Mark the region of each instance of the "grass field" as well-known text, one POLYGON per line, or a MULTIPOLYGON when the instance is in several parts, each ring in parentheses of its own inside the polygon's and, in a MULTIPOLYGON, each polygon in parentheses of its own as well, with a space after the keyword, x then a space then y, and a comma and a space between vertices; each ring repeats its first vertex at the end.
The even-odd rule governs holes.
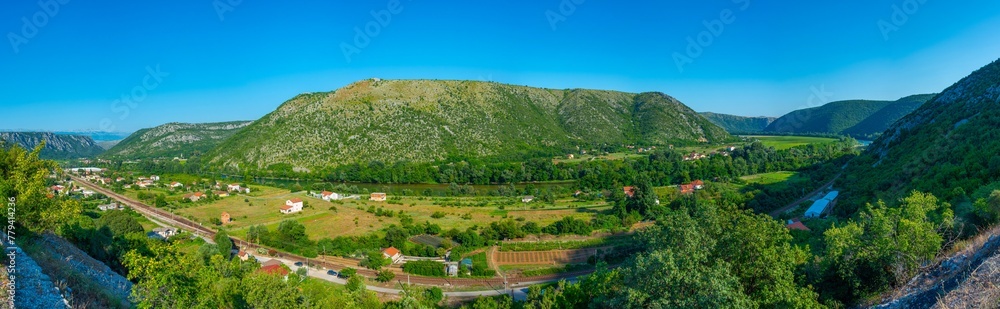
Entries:
POLYGON ((552 163, 577 163, 592 160, 621 160, 627 158, 634 158, 646 156, 646 154, 642 154, 633 152, 618 152, 614 153, 610 153, 606 155, 575 155, 574 159, 569 159, 565 157, 554 159, 552 163))
POLYGON ((811 144, 833 142, 837 140, 833 138, 814 137, 802 136, 745 136, 748 137, 760 140, 765 146, 773 147, 778 150, 788 149, 799 146, 811 144))
MULTIPOLYGON (((481 226, 507 218, 536 222, 543 227, 567 216, 571 216, 589 221, 595 214, 610 208, 605 201, 578 201, 574 199, 559 199, 553 204, 535 202, 528 204, 521 203, 519 198, 501 197, 406 197, 390 196, 387 202, 368 201, 366 197, 329 202, 310 196, 304 192, 291 193, 287 190, 264 186, 254 186, 251 195, 236 195, 209 202, 185 203, 178 202, 185 193, 156 188, 150 189, 151 193, 167 195, 167 200, 179 206, 173 213, 190 218, 207 226, 213 226, 209 221, 227 211, 233 221, 225 226, 232 235, 241 237, 250 226, 263 225, 274 230, 283 220, 290 219, 300 221, 306 228, 306 233, 312 238, 361 235, 382 230, 392 224, 400 225, 399 217, 378 216, 368 211, 373 208, 397 214, 401 211, 410 216, 418 223, 428 222, 439 225, 444 230, 455 228, 462 230, 476 225, 481 226), (293 197, 301 198, 305 203, 304 211, 293 214, 281 214, 278 209, 293 197), (433 218, 435 212, 444 213, 445 217, 433 218)), ((126 195, 135 198, 139 191, 127 190, 126 195)))
POLYGON ((755 184, 770 185, 783 182, 795 182, 799 180, 799 172, 778 171, 780 172, 775 172, 751 175, 742 177, 740 178, 750 184, 755 184))

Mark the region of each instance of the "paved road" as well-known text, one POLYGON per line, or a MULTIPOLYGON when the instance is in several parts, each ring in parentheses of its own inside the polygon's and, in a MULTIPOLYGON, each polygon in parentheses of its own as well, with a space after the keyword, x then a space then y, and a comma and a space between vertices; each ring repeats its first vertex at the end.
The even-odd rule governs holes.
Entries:
MULTIPOLYGON (((89 187, 128 206, 152 220, 163 222, 176 227, 193 232, 200 237, 210 240, 214 238, 215 231, 198 223, 185 218, 145 204, 90 182, 82 178, 71 175, 71 178, 79 184, 89 187)), ((494 288, 478 291, 456 292, 450 292, 452 296, 475 296, 503 294, 504 279, 500 278, 479 279, 463 278, 446 278, 413 276, 408 279, 411 284, 445 287, 482 286, 494 288), (502 292, 497 292, 498 288, 502 292)), ((345 267, 357 268, 357 265, 347 265, 314 259, 310 259, 257 244, 250 243, 230 235, 236 246, 247 249, 254 249, 277 250, 282 261, 301 262, 308 262, 319 267, 339 271, 345 267)), ((515 287, 523 287, 535 284, 554 282, 562 280, 572 280, 578 277, 592 273, 592 270, 511 279, 510 286, 515 287)), ((356 272, 362 276, 372 278, 376 277, 376 271, 360 268, 356 272)), ((398 290, 389 289, 398 294, 398 290)), ((344 284, 344 282, 330 281, 337 283, 344 284)))

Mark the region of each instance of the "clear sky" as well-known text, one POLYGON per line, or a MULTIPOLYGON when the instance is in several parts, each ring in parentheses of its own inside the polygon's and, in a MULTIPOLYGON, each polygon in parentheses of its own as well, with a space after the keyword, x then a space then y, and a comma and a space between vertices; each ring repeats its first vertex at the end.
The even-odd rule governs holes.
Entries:
POLYGON ((0 129, 129 131, 170 122, 207 122, 257 119, 298 93, 334 90, 362 78, 485 80, 542 87, 610 89, 635 92, 660 91, 674 96, 696 110, 735 114, 779 116, 789 111, 843 99, 894 99, 911 94, 938 92, 976 69, 1000 57, 1000 0, 796 1, 730 0, 692 1, 615 1, 581 0, 483 1, 268 1, 242 0, 162 1, 116 1, 113 5, 77 0, 7 1, 0 13, 0 33, 5 34, 0 53, 0 129), (358 37, 356 28, 375 35, 358 37))

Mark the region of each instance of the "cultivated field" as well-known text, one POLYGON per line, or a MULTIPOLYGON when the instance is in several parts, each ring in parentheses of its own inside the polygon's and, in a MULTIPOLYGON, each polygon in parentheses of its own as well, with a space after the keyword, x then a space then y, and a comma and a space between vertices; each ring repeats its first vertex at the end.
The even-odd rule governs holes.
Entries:
POLYGON ((588 258, 597 254, 597 251, 603 248, 590 248, 586 249, 564 250, 534 251, 521 251, 517 252, 511 251, 497 251, 494 258, 497 265, 553 265, 576 264, 586 263, 588 258))
MULTIPOLYGON (((477 225, 481 226, 507 218, 536 222, 543 227, 568 215, 589 221, 596 213, 610 208, 604 201, 592 201, 586 202, 569 199, 558 200, 553 204, 538 202, 523 204, 519 198, 501 197, 401 197, 390 196, 387 202, 368 201, 367 197, 329 202, 311 196, 304 192, 291 193, 287 190, 263 186, 254 186, 251 195, 234 195, 210 202, 182 203, 175 213, 190 218, 205 225, 211 225, 211 218, 219 218, 222 212, 229 213, 233 221, 225 226, 233 235, 241 235, 249 226, 264 225, 274 230, 280 222, 287 219, 297 220, 306 226, 306 233, 313 238, 360 235, 381 230, 392 224, 401 224, 397 215, 401 211, 410 216, 418 223, 428 222, 439 225, 443 230, 454 228, 461 230, 477 225), (290 198, 301 198, 305 203, 304 211, 293 214, 281 214, 278 209, 290 198), (372 208, 393 213, 393 217, 381 216, 368 212, 372 208), (440 218, 431 217, 436 213, 443 214, 440 218)), ((164 189, 151 189, 150 192, 168 194, 167 201, 177 202, 185 193, 168 191, 164 189)), ((129 189, 127 195, 135 197, 137 192, 129 189)))
POLYGON ((778 150, 788 149, 799 146, 818 143, 834 142, 837 139, 831 138, 800 136, 745 136, 748 137, 760 140, 765 146, 773 147, 778 150))
POLYGON ((780 172, 775 172, 751 175, 742 177, 740 178, 750 184, 755 184, 770 185, 778 183, 787 182, 795 182, 799 180, 798 175, 800 174, 797 172, 779 171, 780 172))

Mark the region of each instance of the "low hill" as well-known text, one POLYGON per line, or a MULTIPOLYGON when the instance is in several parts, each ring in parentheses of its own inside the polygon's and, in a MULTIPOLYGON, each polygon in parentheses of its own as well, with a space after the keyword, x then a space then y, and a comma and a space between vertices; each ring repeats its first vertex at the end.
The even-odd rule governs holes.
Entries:
POLYGON ((704 112, 699 114, 713 123, 721 127, 731 134, 752 133, 759 133, 764 131, 771 123, 777 119, 776 117, 751 117, 731 115, 708 112, 704 112))
POLYGON ((853 100, 832 102, 822 106, 794 111, 779 118, 769 125, 764 131, 775 133, 805 134, 809 133, 849 135, 856 138, 869 139, 876 137, 886 130, 889 126, 900 118, 911 112, 930 99, 934 95, 914 95, 894 101, 853 100))
POLYGON ((134 159, 141 158, 182 157, 186 158, 202 154, 214 148, 223 141, 250 124, 250 121, 237 121, 233 122, 195 124, 179 123, 170 123, 152 128, 139 130, 116 144, 101 156, 108 158, 125 158, 134 159))
POLYGON ((23 148, 30 150, 45 141, 45 146, 40 154, 41 157, 47 159, 68 159, 90 157, 96 156, 104 152, 104 149, 97 145, 95 141, 88 136, 72 135, 63 135, 46 132, 0 132, 0 141, 3 141, 9 145, 18 145, 23 148))
POLYGON ((412 161, 425 162, 460 157, 510 159, 533 155, 565 154, 580 145, 597 145, 693 143, 719 142, 731 139, 730 135, 675 99, 662 93, 633 94, 613 91, 544 89, 487 82, 411 80, 370 80, 356 82, 333 92, 302 94, 284 103, 276 110, 236 134, 206 156, 203 161, 216 165, 261 169, 280 163, 301 170, 355 163, 412 161))
POLYGON ((1000 180, 1000 157, 995 155, 1000 152, 1000 108, 1000 62, 995 62, 980 69, 952 86, 897 122, 879 138, 872 143, 864 154, 851 163, 844 183, 851 183, 849 192, 857 196, 884 196, 889 200, 912 190, 930 192, 946 200, 961 197, 1000 180))

